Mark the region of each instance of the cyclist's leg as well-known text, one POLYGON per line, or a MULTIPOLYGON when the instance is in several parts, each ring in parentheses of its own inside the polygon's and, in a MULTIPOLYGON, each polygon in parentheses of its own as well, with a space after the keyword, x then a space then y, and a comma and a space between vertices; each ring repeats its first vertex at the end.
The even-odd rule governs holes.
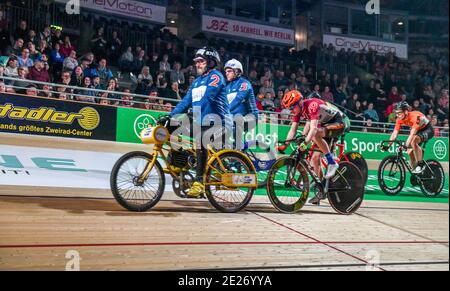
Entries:
POLYGON ((319 178, 322 179, 322 172, 321 167, 322 153, 318 151, 314 151, 311 157, 310 165, 313 167, 314 171, 319 178))
POLYGON ((411 165, 411 166, 413 169, 417 166, 417 162, 416 155, 414 149, 409 149, 408 148, 407 153, 410 159, 411 165))
POLYGON ((195 181, 192 187, 189 191, 188 196, 196 198, 203 194, 205 189, 203 179, 207 161, 208 155, 208 150, 205 146, 203 140, 204 136, 202 135, 211 127, 207 127, 201 126, 201 132, 195 137, 196 143, 196 155, 197 159, 196 172, 196 176, 195 181))
POLYGON ((421 173, 424 169, 424 165, 423 158, 424 154, 421 145, 426 142, 430 139, 434 137, 434 130, 432 126, 428 125, 426 128, 418 132, 414 139, 413 138, 412 144, 413 150, 415 155, 417 168, 414 172, 417 173, 421 173))

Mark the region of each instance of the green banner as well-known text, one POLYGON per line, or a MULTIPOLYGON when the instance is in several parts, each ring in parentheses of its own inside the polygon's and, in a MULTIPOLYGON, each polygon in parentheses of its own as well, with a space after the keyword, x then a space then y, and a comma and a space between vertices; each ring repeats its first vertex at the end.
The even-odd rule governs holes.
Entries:
MULTIPOLYGON (((141 143, 139 136, 140 132, 151 124, 155 124, 156 120, 162 115, 168 114, 165 112, 159 112, 129 108, 118 108, 117 113, 117 142, 141 143)), ((366 159, 381 160, 389 153, 381 152, 380 147, 382 141, 388 140, 390 135, 386 134, 353 132, 346 135, 345 139, 347 152, 351 151, 360 152, 366 159)), ((255 130, 249 132, 246 136, 246 140, 258 140, 274 146, 277 141, 286 139, 290 128, 289 126, 260 122, 255 130)), ((425 155, 425 159, 435 159, 441 162, 449 160, 449 142, 448 138, 434 138, 427 143, 425 155)), ((294 148, 292 144, 290 148, 285 153, 290 154, 294 148)), ((396 148, 392 147, 389 152, 393 154, 396 148)), ((401 136, 400 139, 406 140, 408 136, 401 136)))
POLYGON ((139 137, 142 130, 146 128, 150 125, 155 125, 158 118, 162 115, 167 115, 167 113, 139 109, 129 108, 118 108, 117 113, 117 130, 116 141, 120 142, 135 143, 142 143, 139 137))

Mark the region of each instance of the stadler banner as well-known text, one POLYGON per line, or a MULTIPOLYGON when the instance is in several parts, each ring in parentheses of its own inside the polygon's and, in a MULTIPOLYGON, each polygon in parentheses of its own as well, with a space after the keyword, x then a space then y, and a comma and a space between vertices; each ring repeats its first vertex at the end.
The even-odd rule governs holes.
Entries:
POLYGON ((116 112, 117 108, 113 107, 51 99, 2 94, 0 97, 0 132, 16 133, 75 138, 115 141, 116 135, 116 112))
POLYGON ((202 15, 202 30, 205 32, 209 32, 250 39, 267 42, 266 41, 289 45, 294 45, 295 39, 295 34, 294 30, 258 24, 249 22, 245 22, 205 15, 202 15))
POLYGON ((365 39, 352 38, 348 37, 324 34, 323 39, 323 44, 325 45, 332 44, 338 51, 343 48, 344 50, 350 49, 357 52, 364 51, 374 50, 381 54, 391 53, 395 53, 396 56, 403 59, 408 59, 408 48, 407 44, 403 44, 390 42, 369 40, 365 39))
MULTIPOLYGON (((75 4, 79 1, 81 8, 85 8, 94 10, 110 14, 116 14, 129 17, 165 24, 166 22, 166 7, 155 5, 153 4, 130 0, 76 0, 71 2, 75 4)), ((66 4, 71 0, 55 0, 58 2, 66 4)))

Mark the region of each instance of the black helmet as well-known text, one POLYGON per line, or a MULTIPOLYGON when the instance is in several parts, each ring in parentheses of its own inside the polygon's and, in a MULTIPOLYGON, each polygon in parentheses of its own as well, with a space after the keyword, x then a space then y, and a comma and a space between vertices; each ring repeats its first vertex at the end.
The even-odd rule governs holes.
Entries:
POLYGON ((396 103, 394 109, 395 107, 395 111, 405 111, 409 110, 410 106, 409 105, 406 101, 401 101, 403 102, 396 103))
POLYGON ((214 48, 209 47, 205 47, 203 48, 198 50, 195 54, 194 61, 198 60, 200 58, 207 60, 207 65, 209 69, 212 69, 218 66, 221 62, 219 54, 214 48))
POLYGON ((319 93, 315 92, 311 92, 311 93, 307 95, 305 99, 311 99, 313 98, 322 99, 321 95, 319 93))

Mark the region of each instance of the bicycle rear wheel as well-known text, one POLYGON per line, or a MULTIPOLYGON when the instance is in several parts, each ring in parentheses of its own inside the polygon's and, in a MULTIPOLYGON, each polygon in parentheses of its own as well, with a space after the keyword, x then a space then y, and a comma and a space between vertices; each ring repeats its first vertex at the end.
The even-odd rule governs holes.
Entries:
POLYGON ((427 163, 428 165, 418 179, 418 182, 423 193, 426 197, 435 198, 440 194, 443 189, 445 180, 445 175, 444 170, 441 164, 434 160, 428 160, 427 163))
POLYGON ((356 166, 357 166, 359 170, 360 170, 364 180, 365 184, 367 184, 368 176, 368 166, 366 161, 362 155, 360 153, 356 152, 348 152, 350 153, 345 153, 346 158, 347 156, 348 161, 352 163, 356 166))
POLYGON ((329 180, 328 199, 330 204, 336 212, 346 215, 352 214, 358 210, 362 203, 364 198, 365 187, 362 174, 358 168, 354 164, 347 162, 341 162, 335 176, 329 180))
POLYGON ((267 181, 267 190, 270 201, 275 208, 281 212, 286 213, 294 213, 299 211, 305 204, 307 200, 309 191, 309 178, 306 168, 301 164, 295 165, 296 161, 294 158, 286 157, 278 160, 273 166, 269 173, 267 181))
POLYGON ((252 168, 252 164, 245 159, 243 155, 237 152, 228 152, 219 155, 220 163, 216 158, 208 168, 205 174, 205 189, 206 195, 210 203, 218 210, 225 213, 233 213, 238 212, 246 207, 254 194, 255 188, 249 187, 227 187, 221 184, 223 174, 256 175, 252 168), (220 162, 224 166, 226 170, 222 169, 220 162))

